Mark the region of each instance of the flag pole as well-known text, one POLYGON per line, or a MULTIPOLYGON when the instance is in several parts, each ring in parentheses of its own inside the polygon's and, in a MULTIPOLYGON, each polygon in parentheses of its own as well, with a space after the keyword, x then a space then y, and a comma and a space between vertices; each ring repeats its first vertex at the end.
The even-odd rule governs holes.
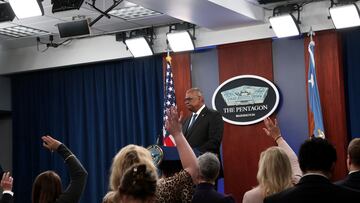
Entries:
MULTIPOLYGON (((164 104, 164 115, 163 120, 165 125, 165 123, 167 118, 166 114, 166 110, 171 107, 176 105, 175 87, 174 84, 173 75, 171 65, 171 59, 170 52, 171 50, 168 43, 167 42, 167 46, 166 50, 167 54, 166 59, 166 70, 165 77, 164 104)), ((164 124, 163 129, 163 146, 175 146, 176 144, 173 137, 166 130, 164 124)))
POLYGON ((166 49, 167 55, 166 60, 168 63, 172 63, 171 62, 170 50, 171 50, 169 46, 169 44, 167 41, 167 45, 166 49))
POLYGON ((310 41, 308 46, 309 58, 308 81, 308 100, 310 109, 309 126, 311 132, 310 136, 320 137, 321 138, 325 138, 323 118, 322 115, 321 103, 320 98, 317 82, 316 75, 315 62, 314 51, 315 43, 312 37, 316 35, 315 34, 311 26, 308 35, 310 37, 310 41))
POLYGON ((170 55, 169 52, 170 54, 170 48, 168 42, 167 44, 167 48, 166 49, 167 53, 167 57, 171 56, 170 55))
POLYGON ((310 31, 309 29, 308 35, 310 38, 310 42, 314 42, 313 37, 314 35, 315 37, 315 33, 312 29, 312 26, 310 26, 310 31))

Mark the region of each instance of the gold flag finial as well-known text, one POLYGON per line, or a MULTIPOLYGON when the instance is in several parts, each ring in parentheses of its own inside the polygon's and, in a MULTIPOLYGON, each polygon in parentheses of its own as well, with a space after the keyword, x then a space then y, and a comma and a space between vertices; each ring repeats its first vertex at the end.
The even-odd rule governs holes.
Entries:
POLYGON ((166 57, 166 61, 171 64, 172 57, 168 54, 166 57))

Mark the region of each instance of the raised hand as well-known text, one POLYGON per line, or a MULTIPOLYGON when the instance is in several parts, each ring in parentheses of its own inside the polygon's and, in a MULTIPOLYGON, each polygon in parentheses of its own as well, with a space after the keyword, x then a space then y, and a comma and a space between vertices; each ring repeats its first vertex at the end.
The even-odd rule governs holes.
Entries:
POLYGON ((268 136, 272 137, 275 141, 279 138, 281 137, 281 132, 276 119, 274 119, 274 123, 269 117, 264 120, 265 128, 263 128, 263 129, 268 136))
POLYGON ((54 151, 58 149, 58 148, 62 143, 59 141, 55 139, 48 135, 44 136, 43 135, 41 139, 43 140, 43 146, 47 148, 51 151, 54 151))
POLYGON ((172 107, 168 109, 167 109, 166 113, 167 117, 167 119, 165 123, 165 128, 171 135, 176 136, 182 133, 182 125, 180 121, 182 120, 182 113, 180 114, 180 118, 176 107, 172 107))
POLYGON ((4 190, 11 191, 13 186, 13 179, 10 175, 10 172, 5 172, 2 177, 0 184, 1 188, 4 190))

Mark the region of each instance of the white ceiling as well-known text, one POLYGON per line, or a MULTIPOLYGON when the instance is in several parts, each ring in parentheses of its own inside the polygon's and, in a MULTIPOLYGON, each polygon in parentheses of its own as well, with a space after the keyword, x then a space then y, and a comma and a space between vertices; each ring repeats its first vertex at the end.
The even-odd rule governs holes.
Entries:
MULTIPOLYGON (((264 19, 264 10, 253 1, 237 0, 129 0, 130 2, 135 3, 144 7, 161 13, 161 15, 152 16, 140 19, 128 20, 128 21, 112 16, 111 18, 103 17, 91 27, 91 35, 93 36, 112 33, 120 31, 129 30, 152 26, 165 26, 169 24, 183 21, 192 23, 200 27, 216 30, 244 26, 261 23, 264 19)), ((57 37, 58 35, 58 29, 56 25, 60 23, 72 21, 73 17, 78 15, 83 16, 92 20, 96 19, 101 14, 86 3, 92 3, 92 0, 85 0, 80 9, 62 12, 52 13, 52 9, 51 0, 45 0, 42 2, 44 9, 44 16, 34 17, 20 20, 16 18, 11 22, 0 23, 0 28, 13 27, 11 26, 21 25, 46 31, 57 37)), ((15 47, 30 46, 36 44, 36 36, 16 39, 7 37, 0 35, 0 45, 11 48, 15 47)), ((114 0, 95 0, 95 6, 103 12, 113 5, 114 0)), ((127 2, 124 1, 115 8, 125 7, 127 2)), ((41 39, 44 40, 48 39, 48 36, 42 36, 41 39)))

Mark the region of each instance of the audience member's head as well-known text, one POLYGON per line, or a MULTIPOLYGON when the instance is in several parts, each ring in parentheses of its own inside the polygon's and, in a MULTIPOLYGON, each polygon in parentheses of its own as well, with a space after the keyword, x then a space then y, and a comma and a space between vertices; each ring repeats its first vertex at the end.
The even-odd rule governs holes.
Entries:
POLYGON ((347 163, 349 171, 351 171, 360 170, 360 138, 355 138, 349 143, 348 150, 348 154, 347 163))
POLYGON ((200 182, 204 182, 213 183, 214 184, 219 174, 220 168, 220 164, 219 160, 215 154, 208 152, 198 157, 199 171, 199 180, 200 182))
POLYGON ((142 164, 146 165, 150 169, 156 171, 156 168, 152 161, 152 158, 149 151, 143 147, 135 145, 127 145, 120 150, 116 155, 113 160, 110 173, 109 187, 110 191, 105 195, 103 202, 116 202, 116 198, 115 194, 118 189, 120 185, 121 178, 122 178, 126 170, 133 166, 135 164, 142 164))
POLYGON ((56 173, 52 171, 45 171, 37 176, 33 184, 32 191, 32 203, 44 203, 55 202, 56 200, 62 192, 62 187, 61 180, 57 173, 56 173))
POLYGON ((329 143, 326 139, 318 138, 313 138, 304 142, 301 146, 299 152, 299 161, 300 167, 304 174, 310 172, 319 172, 325 175, 329 176, 333 168, 335 162, 337 158, 335 149, 333 145, 329 143))
POLYGON ((158 179, 156 171, 148 167, 144 164, 136 164, 127 170, 122 177, 120 185, 118 190, 121 203, 149 203, 154 202, 155 192, 156 192, 157 180, 158 179))
POLYGON ((290 161, 287 155, 284 150, 279 147, 270 147, 261 153, 259 162, 258 167, 257 179, 259 184, 264 190, 265 194, 263 195, 268 196, 277 193, 283 190, 292 186, 291 177, 292 179, 292 173, 290 161))

